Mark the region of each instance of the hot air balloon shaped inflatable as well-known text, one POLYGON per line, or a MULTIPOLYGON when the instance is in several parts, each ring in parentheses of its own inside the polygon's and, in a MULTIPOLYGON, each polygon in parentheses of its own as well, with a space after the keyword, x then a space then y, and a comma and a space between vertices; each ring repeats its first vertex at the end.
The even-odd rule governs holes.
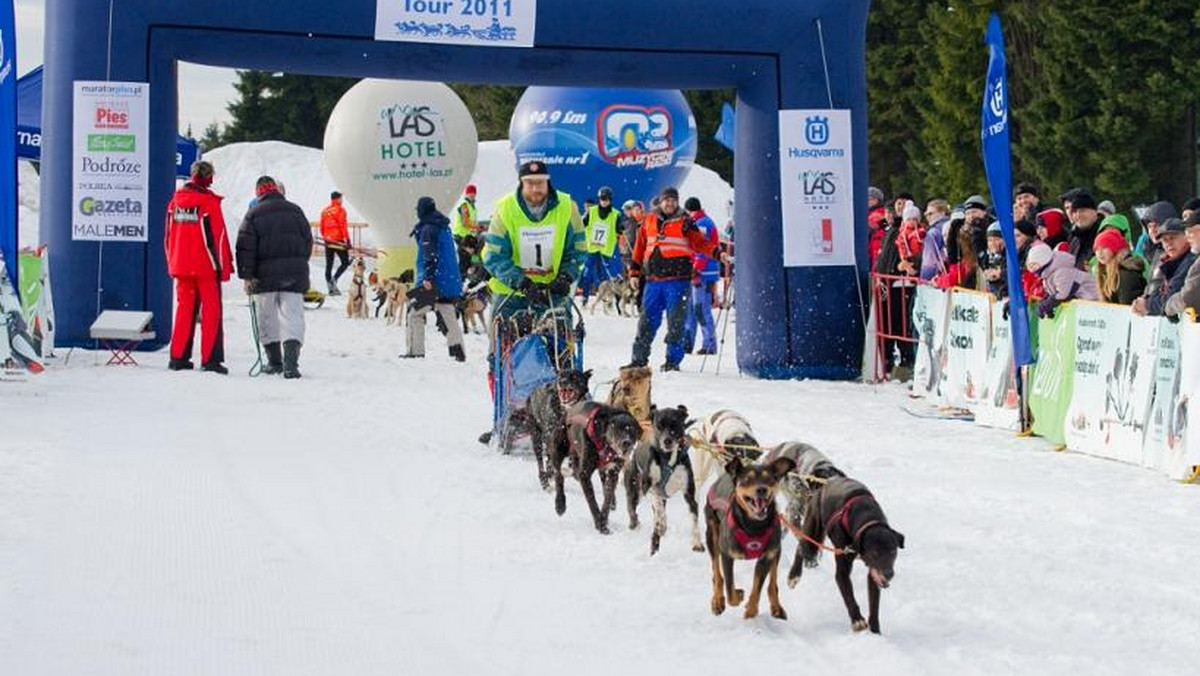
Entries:
POLYGON ((430 195, 444 213, 449 213, 474 171, 478 150, 477 130, 469 111, 459 97, 446 85, 428 82, 364 79, 346 92, 335 107, 326 128, 324 146, 326 165, 337 187, 357 210, 369 219, 371 237, 384 254, 378 269, 385 276, 395 276, 414 265, 415 245, 408 235, 416 221, 415 208, 418 198, 430 195))
POLYGON ((679 186, 688 175, 697 153, 697 136, 694 116, 682 93, 677 90, 625 89, 590 89, 551 87, 529 87, 518 103, 510 124, 510 139, 518 164, 535 159, 547 163, 555 187, 569 193, 578 201, 595 196, 601 185, 613 188, 618 203, 627 199, 647 200, 667 186, 679 186))

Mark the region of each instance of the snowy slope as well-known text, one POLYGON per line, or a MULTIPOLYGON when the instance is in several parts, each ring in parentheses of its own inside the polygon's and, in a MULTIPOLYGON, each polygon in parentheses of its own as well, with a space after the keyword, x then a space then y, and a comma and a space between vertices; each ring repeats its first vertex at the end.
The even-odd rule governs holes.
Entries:
MULTIPOLYGON (((228 285, 226 333, 232 376, 166 372, 166 353, 140 355, 141 368, 99 368, 100 355, 84 352, 24 384, 0 383, 0 408, 7 423, 0 448, 0 673, 27 676, 78 674, 438 675, 815 673, 908 674, 1192 674, 1200 609, 1193 594, 1200 551, 1200 491, 1128 465, 1050 451, 1046 444, 963 423, 914 419, 901 412, 903 389, 842 383, 757 381, 735 375, 730 338, 719 378, 689 357, 681 373, 654 378, 656 401, 687 404, 695 413, 730 406, 747 414, 765 442, 798 438, 815 444, 875 491, 894 526, 908 537, 892 588, 883 592, 883 637, 853 634, 834 585, 830 558, 781 595, 790 620, 709 614, 709 560, 688 548, 688 520, 680 500, 670 504, 670 528, 659 556, 648 557, 648 504, 638 533, 626 531, 623 495, 610 537, 595 533, 576 483, 568 482, 568 512, 561 519, 537 484, 531 457, 493 455, 474 441, 489 419, 482 336, 468 337, 468 364, 452 364, 431 329, 429 360, 397 360, 403 331, 375 321, 348 321, 337 304, 311 313, 300 381, 245 377, 250 358, 247 309, 228 285)), ((588 322, 587 362, 605 382, 628 357, 634 321, 599 317, 588 322)), ((855 574, 860 603, 866 603, 862 571, 855 574)), ((739 566, 738 584, 748 585, 750 568, 739 566)))

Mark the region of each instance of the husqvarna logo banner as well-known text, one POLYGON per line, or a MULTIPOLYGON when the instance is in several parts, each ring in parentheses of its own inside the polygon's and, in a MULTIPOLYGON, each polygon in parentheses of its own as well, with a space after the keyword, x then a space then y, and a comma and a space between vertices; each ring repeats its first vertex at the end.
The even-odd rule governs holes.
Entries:
POLYGON ((780 137, 780 162, 784 257, 784 266, 817 266, 854 265, 854 206, 850 116, 848 110, 781 110, 779 119, 780 137))
POLYGON ((673 122, 670 113, 663 107, 647 107, 620 104, 606 107, 597 117, 597 146, 603 159, 620 167, 635 165, 641 165, 648 169, 670 165, 674 159, 675 150, 672 141, 673 122))

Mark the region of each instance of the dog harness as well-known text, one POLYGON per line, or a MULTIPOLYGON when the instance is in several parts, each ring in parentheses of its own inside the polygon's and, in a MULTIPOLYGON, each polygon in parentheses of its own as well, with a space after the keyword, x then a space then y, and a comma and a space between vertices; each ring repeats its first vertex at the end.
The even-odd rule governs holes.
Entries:
POLYGON ((725 523, 744 554, 745 559, 750 560, 759 558, 766 550, 772 537, 779 529, 778 519, 771 519, 771 525, 760 534, 755 535, 749 533, 738 524, 733 514, 732 503, 730 499, 719 497, 716 492, 718 484, 713 484, 708 493, 706 500, 709 506, 719 512, 723 511, 725 515, 725 523))
POLYGON ((862 534, 871 527, 886 523, 885 521, 877 519, 867 521, 851 534, 849 516, 850 507, 857 502, 867 499, 873 500, 873 496, 869 493, 861 493, 849 498, 830 518, 826 523, 825 532, 829 533, 834 525, 839 522, 844 532, 851 536, 851 544, 855 550, 861 550, 859 544, 862 534))
POLYGON ((596 430, 596 421, 601 408, 596 405, 589 414, 575 414, 570 417, 569 424, 576 424, 584 426, 585 432, 592 445, 597 449, 598 459, 597 469, 603 470, 616 458, 617 453, 596 430))

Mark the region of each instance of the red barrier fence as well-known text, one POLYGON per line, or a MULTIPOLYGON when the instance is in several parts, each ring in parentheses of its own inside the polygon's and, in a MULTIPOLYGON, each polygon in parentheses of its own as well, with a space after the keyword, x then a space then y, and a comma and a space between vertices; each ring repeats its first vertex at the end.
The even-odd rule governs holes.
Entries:
POLYGON ((911 368, 913 358, 909 355, 914 354, 917 341, 911 321, 912 305, 918 285, 929 283, 916 277, 871 273, 872 308, 875 316, 875 345, 876 355, 874 373, 870 374, 872 383, 888 380, 889 368, 895 361, 894 352, 898 350, 902 355, 901 364, 911 368))

